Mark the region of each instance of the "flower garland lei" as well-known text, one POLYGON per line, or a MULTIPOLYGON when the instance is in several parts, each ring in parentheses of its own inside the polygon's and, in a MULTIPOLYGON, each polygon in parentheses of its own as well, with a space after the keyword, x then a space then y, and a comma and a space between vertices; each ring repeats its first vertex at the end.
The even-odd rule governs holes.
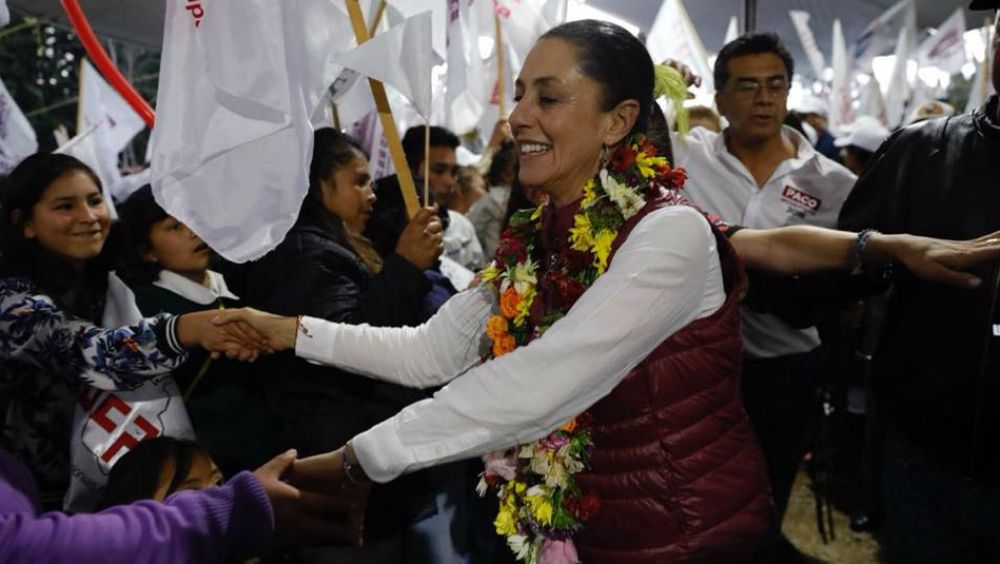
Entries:
MULTIPOLYGON (((672 169, 668 163, 643 136, 619 147, 605 167, 584 186, 584 196, 569 234, 569 245, 550 261, 550 268, 540 268, 543 252, 541 241, 543 207, 515 212, 502 236, 494 262, 481 273, 481 280, 493 284, 500 293, 500 314, 490 317, 485 330, 493 345, 483 360, 499 357, 542 336, 550 326, 564 316, 582 294, 606 271, 612 246, 623 224, 641 211, 659 187, 681 189, 687 177, 683 169, 672 169), (540 323, 533 322, 531 312, 540 286, 553 290, 551 303, 544 303, 540 323)), ((488 487, 495 487, 501 505, 494 523, 497 533, 503 536, 518 560, 533 564, 567 564, 579 561, 572 538, 601 505, 595 492, 582 492, 574 476, 586 468, 592 441, 585 427, 574 419, 558 430, 536 442, 487 455, 477 490, 484 496, 488 487)))

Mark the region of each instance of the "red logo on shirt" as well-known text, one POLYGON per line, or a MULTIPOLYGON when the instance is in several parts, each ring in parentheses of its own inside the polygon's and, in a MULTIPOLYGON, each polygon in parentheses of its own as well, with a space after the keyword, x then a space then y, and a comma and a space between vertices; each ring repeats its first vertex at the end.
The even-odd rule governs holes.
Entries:
POLYGON ((782 196, 783 199, 799 206, 815 212, 820 208, 822 202, 821 199, 817 198, 795 188, 791 186, 786 186, 783 191, 782 196))

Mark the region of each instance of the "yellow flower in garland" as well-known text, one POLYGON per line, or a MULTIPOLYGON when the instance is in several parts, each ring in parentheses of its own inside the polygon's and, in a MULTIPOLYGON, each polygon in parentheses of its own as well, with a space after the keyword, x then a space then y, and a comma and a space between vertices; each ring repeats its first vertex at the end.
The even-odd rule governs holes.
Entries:
POLYGON ((495 528, 498 535, 508 536, 516 534, 518 531, 514 513, 505 505, 500 508, 494 523, 495 528))
POLYGON ((578 213, 574 218, 574 227, 570 229, 570 238, 571 248, 578 251, 588 251, 594 243, 592 225, 588 216, 584 213, 578 213))
POLYGON ((636 164, 640 170, 641 174, 648 179, 655 177, 656 173, 653 167, 663 167, 667 166, 667 159, 661 156, 653 157, 650 156, 644 151, 637 153, 636 160, 636 164))
POLYGON ((546 204, 539 204, 536 208, 530 217, 530 221, 535 221, 539 219, 542 215, 546 204))
POLYGON ((594 238, 592 252, 595 258, 594 264, 599 274, 603 274, 607 268, 612 245, 617 236, 616 232, 604 229, 600 231, 594 238))
POLYGON ((483 282, 489 282, 494 280, 500 276, 500 271, 497 267, 495 261, 488 266, 481 270, 479 274, 480 278, 483 282))
POLYGON ((536 296, 537 292, 534 287, 530 287, 524 295, 517 305, 517 315, 514 319, 514 324, 519 327, 522 326, 525 320, 530 313, 531 307, 536 296))
POLYGON ((538 485, 529 489, 524 499, 528 503, 530 512, 533 518, 539 523, 547 526, 551 525, 553 512, 553 508, 551 500, 546 487, 538 485))
POLYGON ((588 207, 596 201, 595 181, 591 178, 584 187, 584 192, 585 196, 581 203, 581 208, 585 208, 588 207))

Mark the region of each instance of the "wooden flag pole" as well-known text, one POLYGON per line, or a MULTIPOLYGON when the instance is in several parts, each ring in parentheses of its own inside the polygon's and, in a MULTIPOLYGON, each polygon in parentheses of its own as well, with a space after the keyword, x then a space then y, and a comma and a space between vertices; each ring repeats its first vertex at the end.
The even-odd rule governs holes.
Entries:
POLYGON ((341 121, 340 118, 338 104, 335 102, 331 102, 332 116, 334 127, 337 131, 342 131, 341 121))
POLYGON ((425 207, 430 205, 429 198, 429 185, 430 141, 430 130, 429 119, 425 123, 425 129, 423 169, 424 182, 423 183, 423 202, 425 207))
POLYGON ((505 80, 505 58, 503 44, 502 28, 499 14, 495 14, 495 48, 497 55, 497 92, 499 108, 499 115, 500 119, 506 119, 506 94, 505 89, 506 85, 505 80))
MULTIPOLYGON (((395 166, 403 197, 409 217, 414 217, 419 210, 420 206, 410 167, 408 166, 385 90, 384 86, 380 81, 369 78, 369 83, 386 140, 395 166)), ((358 0, 345 0, 351 20, 354 32, 359 45, 368 40, 369 36, 362 11, 358 0)))
POLYGON ((387 2, 385 0, 381 0, 378 5, 370 26, 368 28, 368 33, 369 37, 374 36, 381 20, 383 16, 387 6, 387 2))

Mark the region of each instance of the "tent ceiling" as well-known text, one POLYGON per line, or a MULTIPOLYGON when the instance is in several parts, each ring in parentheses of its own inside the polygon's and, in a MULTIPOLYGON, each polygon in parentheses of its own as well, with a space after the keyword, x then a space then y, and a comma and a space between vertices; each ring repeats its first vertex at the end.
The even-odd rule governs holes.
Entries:
MULTIPOLYGON (((100 36, 151 47, 159 48, 162 42, 163 22, 165 0, 78 0, 80 5, 94 29, 100 36)), ((69 25, 59 0, 8 0, 8 6, 19 13, 37 16, 44 19, 57 21, 69 25)))
MULTIPOLYGON (((898 0, 758 0, 758 29, 778 32, 794 53, 800 71, 809 72, 806 60, 788 15, 790 9, 804 10, 812 15, 811 25, 818 44, 829 62, 831 57, 832 25, 835 18, 841 18, 846 39, 850 42, 860 34, 868 23, 898 0)), ((164 0, 78 0, 98 33, 114 39, 156 47, 161 43, 164 0)), ((742 23, 743 0, 685 0, 685 5, 708 51, 715 52, 721 47, 730 17, 739 16, 742 23)), ((586 0, 588 4, 614 14, 638 25, 645 33, 655 18, 662 0, 586 0)), ((916 0, 920 28, 934 27, 942 22, 957 8, 966 6, 969 0, 916 0)), ((59 0, 7 0, 10 6, 20 12, 66 22, 59 0)), ((969 28, 980 26, 985 14, 966 11, 969 28)))

